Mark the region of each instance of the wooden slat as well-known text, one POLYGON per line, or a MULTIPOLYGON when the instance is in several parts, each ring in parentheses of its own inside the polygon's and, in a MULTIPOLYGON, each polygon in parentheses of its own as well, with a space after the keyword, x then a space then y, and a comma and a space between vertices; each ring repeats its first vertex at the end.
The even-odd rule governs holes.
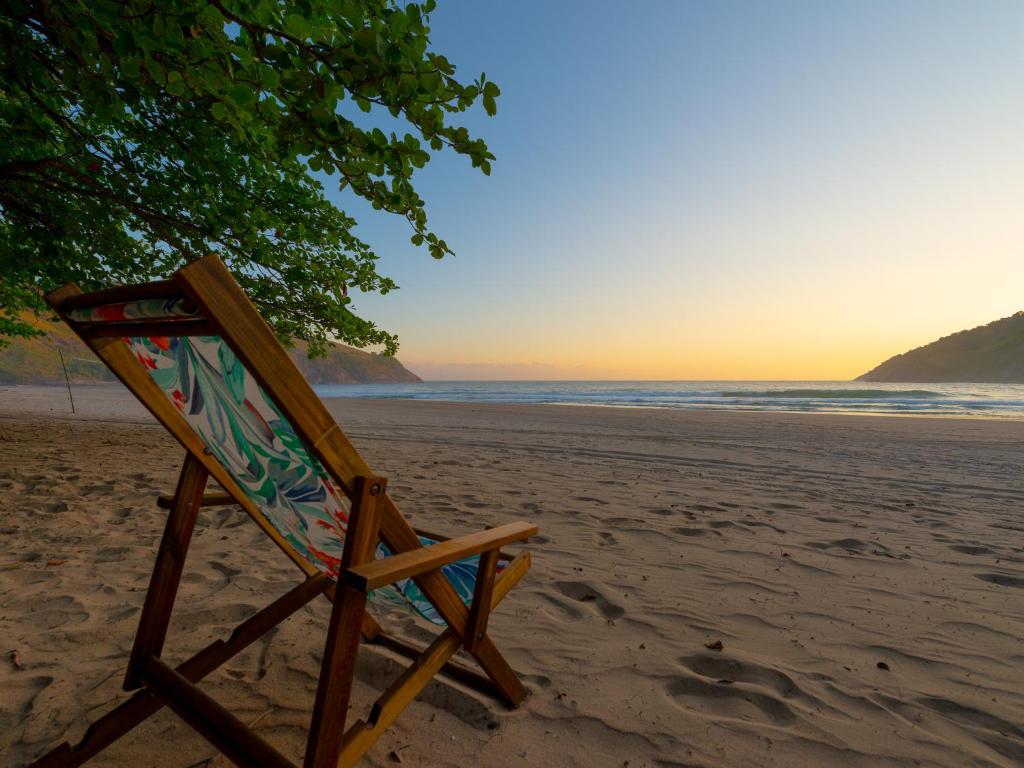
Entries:
MULTIPOLYGON (((237 502, 230 494, 222 492, 205 493, 200 502, 200 507, 231 505, 235 505, 237 502)), ((157 506, 164 509, 170 509, 173 503, 174 495, 163 494, 157 497, 157 506)))
POLYGON ((345 570, 343 577, 355 587, 369 592, 401 579, 418 575, 464 558, 497 548, 510 543, 527 539, 537 533, 537 526, 520 521, 477 532, 361 565, 345 570))
POLYGON ((351 768, 367 752, 406 707, 423 689, 458 649, 460 644, 459 636, 450 629, 442 633, 428 648, 382 695, 374 705, 368 720, 355 723, 345 735, 342 750, 337 764, 338 768, 351 768))
POLYGON ((164 703, 195 730, 233 762, 244 768, 296 768, 274 748, 244 725, 241 721, 176 671, 156 658, 149 658, 146 663, 143 673, 146 683, 164 703))
POLYGON ((361 476, 356 478, 354 486, 354 495, 350 513, 349 525, 346 534, 340 567, 343 571, 355 566, 372 561, 379 542, 380 514, 378 508, 378 501, 386 492, 387 478, 373 476, 367 477, 361 476))
POLYGON ((482 553, 479 559, 473 599, 470 608, 469 620, 464 640, 465 648, 471 652, 475 650, 478 644, 483 638, 486 631, 491 609, 491 600, 493 594, 497 561, 497 550, 491 549, 482 553))
MULTIPOLYGON (((413 529, 417 535, 423 537, 431 539, 436 542, 439 542, 448 540, 453 537, 426 530, 421 528, 415 527, 413 529)), ((514 557, 513 555, 499 550, 498 555, 498 559, 501 561, 511 561, 514 557)))
POLYGON ((526 697, 527 691, 511 666, 486 633, 471 653, 474 658, 500 691, 507 705, 513 708, 518 707, 526 697))
MULTIPOLYGON (((217 640, 178 666, 177 672, 192 683, 197 682, 232 658, 329 588, 334 583, 325 575, 321 574, 305 581, 236 627, 227 640, 217 640)), ((151 690, 143 689, 90 725, 83 737, 75 746, 65 742, 32 764, 29 768, 77 768, 163 707, 164 703, 151 690)))
POLYGON ((181 288, 172 280, 168 280, 125 286, 119 286, 92 292, 85 293, 77 292, 64 298, 58 310, 65 313, 77 309, 151 299, 163 298, 172 299, 182 297, 181 288))
POLYGON ((77 330, 81 336, 91 338, 154 337, 199 336, 217 336, 218 329, 216 325, 205 318, 193 319, 176 318, 163 320, 153 319, 135 321, 99 322, 79 323, 77 330))
POLYGON ((510 590, 525 576, 531 565, 531 557, 529 552, 522 552, 513 559, 496 579, 491 601, 492 610, 505 598, 510 590))
MULTIPOLYGON (((491 697, 501 699, 501 694, 493 683, 488 677, 453 660, 449 660, 438 672, 472 689, 491 697)), ((389 636, 383 633, 373 641, 373 645, 377 645, 385 648, 410 660, 414 660, 420 656, 424 649, 413 645, 400 638, 389 636)))
POLYGON ((355 670, 361 624, 366 602, 366 594, 348 586, 339 586, 331 617, 308 740, 304 768, 320 768, 334 765, 339 752, 355 670))
MULTIPOLYGON (((332 768, 337 762, 341 747, 358 650, 359 638, 367 595, 343 584, 336 590, 307 743, 304 768, 332 768)), ((340 568, 345 569, 372 559, 378 542, 379 518, 377 503, 385 491, 387 479, 380 477, 357 477, 354 486, 354 495, 340 568)))
POLYGON ((209 473, 192 455, 186 455, 174 497, 174 502, 166 523, 140 619, 126 673, 124 684, 125 690, 133 690, 141 685, 140 674, 145 659, 160 656, 163 646, 194 526, 198 515, 199 503, 204 493, 209 473))

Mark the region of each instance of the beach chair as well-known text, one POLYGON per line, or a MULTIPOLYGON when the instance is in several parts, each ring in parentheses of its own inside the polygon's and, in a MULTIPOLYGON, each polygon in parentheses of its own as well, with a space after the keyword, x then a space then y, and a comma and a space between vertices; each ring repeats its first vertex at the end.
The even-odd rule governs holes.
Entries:
POLYGON ((438 672, 494 695, 513 708, 525 698, 525 688, 486 632, 491 611, 530 568, 528 552, 509 557, 500 548, 537 534, 534 524, 515 522, 449 539, 412 529, 386 491, 386 479, 373 473, 320 401, 223 263, 213 255, 183 267, 170 280, 87 293, 70 284, 47 295, 48 303, 186 450, 175 494, 158 499, 168 516, 128 664, 124 687, 138 692, 92 725, 77 745, 61 744, 33 766, 78 766, 166 705, 235 764, 263 768, 295 766, 195 684, 320 594, 333 602, 303 767, 330 768, 355 764, 438 672), (306 580, 218 640, 174 668, 160 658, 199 507, 237 503, 302 571, 306 580), (378 699, 366 718, 344 729, 360 640, 384 645, 414 661, 378 699), (443 629, 425 651, 385 634, 367 611, 367 597, 401 603, 443 629), (451 659, 462 648, 478 663, 483 675, 451 659), (206 492, 210 477, 223 490, 206 492))

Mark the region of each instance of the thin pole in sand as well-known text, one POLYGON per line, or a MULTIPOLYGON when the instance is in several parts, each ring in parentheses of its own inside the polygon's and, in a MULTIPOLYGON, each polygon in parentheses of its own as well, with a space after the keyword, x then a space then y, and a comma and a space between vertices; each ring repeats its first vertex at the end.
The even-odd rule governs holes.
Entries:
POLYGON ((57 350, 59 355, 65 379, 67 387, 71 408, 73 415, 76 412, 68 373, 62 352, 59 348, 57 350))

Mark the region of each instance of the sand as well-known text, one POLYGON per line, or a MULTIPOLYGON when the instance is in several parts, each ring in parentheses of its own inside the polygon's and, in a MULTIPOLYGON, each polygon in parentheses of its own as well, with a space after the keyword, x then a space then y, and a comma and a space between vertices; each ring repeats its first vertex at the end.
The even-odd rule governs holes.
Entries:
MULTIPOLYGON (((455 766, 1024 766, 1024 422, 333 400, 328 404, 415 523, 454 534, 523 517, 540 524, 542 535, 531 544, 535 567, 492 619, 491 632, 532 691, 525 705, 513 713, 452 683, 434 683, 371 751, 367 765, 455 766)), ((24 387, 0 392, 0 765, 23 765, 121 700, 120 681, 163 521, 152 499, 173 486, 181 451, 140 409, 112 387, 79 388, 79 414, 71 417, 60 390, 24 387)), ((240 511, 203 511, 165 657, 179 661, 288 588, 298 575, 240 511)), ((204 687, 289 755, 301 756, 329 606, 319 601, 205 681, 204 687)), ((225 766, 212 748, 165 711, 96 758, 93 765, 225 766)), ((383 651, 370 647, 360 652, 357 708, 371 702, 395 666, 383 651)), ((410 617, 390 615, 384 624, 421 637, 410 617)))

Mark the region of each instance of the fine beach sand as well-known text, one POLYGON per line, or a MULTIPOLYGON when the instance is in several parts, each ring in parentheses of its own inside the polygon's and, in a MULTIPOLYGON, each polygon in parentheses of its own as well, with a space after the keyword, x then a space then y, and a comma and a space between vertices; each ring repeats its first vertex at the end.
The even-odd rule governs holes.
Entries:
MULTIPOLYGON (((454 534, 521 518, 537 522, 543 534, 530 545, 535 567, 492 618, 491 634, 532 690, 526 705, 513 713, 452 683, 434 683, 372 750, 366 765, 460 766, 1022 766, 1024 756, 1024 422, 335 400, 328 405, 374 468, 389 476, 389 490, 415 525, 454 534)), ((83 728, 125 696, 119 686, 164 518, 153 497, 173 489, 182 451, 124 392, 113 387, 80 388, 74 418, 59 388, 0 388, 0 763, 19 767, 83 728)), ((164 658, 178 662, 295 584, 299 574, 240 511, 226 508, 202 511, 164 658)), ((319 600, 207 679, 203 687, 295 760, 302 754, 329 606, 319 600)), ((166 710, 94 759, 95 766, 225 766, 229 764, 166 710)), ((363 648, 353 718, 359 717, 397 668, 385 651, 363 648)), ((384 615, 384 625, 421 638, 412 618, 384 615)))

